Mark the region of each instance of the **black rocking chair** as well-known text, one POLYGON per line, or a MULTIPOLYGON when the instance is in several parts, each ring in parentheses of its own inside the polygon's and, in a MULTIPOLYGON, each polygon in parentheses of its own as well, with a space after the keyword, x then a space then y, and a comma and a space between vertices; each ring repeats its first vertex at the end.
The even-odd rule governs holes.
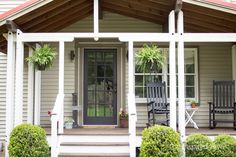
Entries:
POLYGON ((168 108, 169 104, 167 101, 166 88, 165 82, 161 83, 162 82, 156 82, 152 83, 147 83, 147 105, 148 117, 148 121, 147 126, 155 125, 156 124, 160 123, 160 124, 169 126, 169 112, 170 112, 168 108), (159 115, 157 114, 164 115, 165 113, 165 118, 159 119, 157 119, 156 115, 159 115))
POLYGON ((216 127, 217 123, 218 122, 222 122, 224 123, 229 122, 233 122, 234 129, 236 129, 236 112, 235 93, 235 81, 213 81, 213 102, 209 102, 209 127, 212 129, 216 127), (230 121, 228 120, 216 119, 216 114, 233 114, 233 118, 235 119, 230 121))

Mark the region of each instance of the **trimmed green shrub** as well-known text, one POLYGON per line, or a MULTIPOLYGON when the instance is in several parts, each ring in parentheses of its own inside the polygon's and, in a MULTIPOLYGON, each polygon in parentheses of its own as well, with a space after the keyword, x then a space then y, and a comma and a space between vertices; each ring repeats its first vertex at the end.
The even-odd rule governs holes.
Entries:
POLYGON ((186 142, 185 149, 186 157, 214 157, 215 147, 213 141, 208 137, 204 135, 198 134, 194 134, 187 137, 186 142))
POLYGON ((164 126, 160 126, 157 125, 147 128, 146 127, 142 133, 142 143, 140 149, 140 156, 143 157, 179 157, 181 152, 181 149, 180 138, 179 134, 172 129, 172 128, 164 126))
POLYGON ((21 124, 14 128, 10 136, 10 142, 8 147, 9 153, 11 157, 49 157, 50 155, 49 145, 48 144, 46 140, 46 135, 45 130, 38 126, 36 126, 29 124, 21 124))
POLYGON ((216 137, 214 141, 216 149, 215 153, 215 157, 235 157, 236 155, 236 139, 233 137, 229 135, 220 135, 216 137))

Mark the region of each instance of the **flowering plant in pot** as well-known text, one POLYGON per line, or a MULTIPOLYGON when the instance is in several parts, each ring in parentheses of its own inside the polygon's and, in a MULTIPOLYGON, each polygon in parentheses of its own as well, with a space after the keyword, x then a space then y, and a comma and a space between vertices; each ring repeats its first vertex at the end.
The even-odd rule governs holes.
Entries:
POLYGON ((66 117, 64 123, 66 129, 72 129, 73 127, 74 119, 71 117, 66 117))
POLYGON ((125 109, 124 111, 121 107, 119 114, 120 127, 123 128, 127 128, 128 126, 128 114, 125 109))
POLYGON ((44 46, 40 48, 36 48, 32 56, 26 58, 26 61, 32 63, 33 63, 34 66, 38 68, 38 70, 45 70, 46 68, 50 68, 52 65, 53 61, 56 57, 56 53, 53 48, 51 48, 48 44, 44 44, 46 45, 42 45, 44 46))

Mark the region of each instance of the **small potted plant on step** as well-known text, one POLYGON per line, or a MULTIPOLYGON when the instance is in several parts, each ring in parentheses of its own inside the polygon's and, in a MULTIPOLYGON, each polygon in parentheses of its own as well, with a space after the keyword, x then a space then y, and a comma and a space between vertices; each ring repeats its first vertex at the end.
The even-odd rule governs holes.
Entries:
POLYGON ((65 129, 72 129, 73 127, 73 125, 74 121, 72 117, 66 117, 65 120, 65 129))
POLYGON ((123 128, 127 128, 128 126, 128 113, 124 110, 121 108, 119 114, 120 127, 123 128))
POLYGON ((46 45, 42 45, 44 46, 40 48, 36 48, 36 49, 33 54, 33 55, 27 58, 26 57, 26 61, 31 62, 29 63, 33 63, 34 66, 38 68, 38 70, 41 70, 42 71, 46 69, 46 68, 50 68, 52 65, 53 61, 56 57, 56 53, 53 48, 51 48, 48 44, 44 44, 46 45))

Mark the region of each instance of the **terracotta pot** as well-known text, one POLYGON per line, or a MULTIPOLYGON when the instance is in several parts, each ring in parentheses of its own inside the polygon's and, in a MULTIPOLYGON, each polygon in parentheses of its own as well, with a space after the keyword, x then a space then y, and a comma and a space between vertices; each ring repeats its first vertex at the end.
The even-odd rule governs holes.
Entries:
POLYGON ((123 128, 128 128, 128 119, 126 118, 122 119, 120 119, 120 127, 123 128))
POLYGON ((192 108, 196 108, 197 104, 196 103, 192 103, 191 106, 192 108))

